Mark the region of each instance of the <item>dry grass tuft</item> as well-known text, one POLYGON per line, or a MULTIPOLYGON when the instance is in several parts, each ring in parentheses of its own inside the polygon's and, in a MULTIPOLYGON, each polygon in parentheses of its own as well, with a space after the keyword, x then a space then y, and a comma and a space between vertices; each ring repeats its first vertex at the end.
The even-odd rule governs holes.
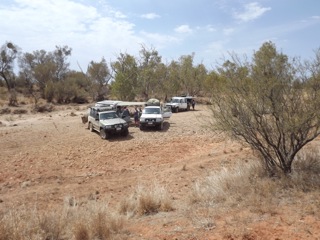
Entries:
POLYGON ((4 109, 0 109, 0 115, 5 114, 10 114, 11 113, 11 109, 9 108, 2 108, 4 109))
POLYGON ((41 104, 34 106, 33 109, 34 112, 38 112, 41 113, 46 112, 50 112, 54 111, 55 108, 54 105, 50 104, 42 104, 40 105, 41 104))
POLYGON ((278 206, 283 206, 300 203, 306 192, 309 192, 307 200, 309 205, 308 209, 304 210, 314 214, 320 211, 320 205, 318 203, 320 180, 320 155, 318 150, 302 151, 297 158, 291 175, 286 176, 280 173, 275 178, 270 178, 264 171, 263 167, 256 161, 247 161, 246 164, 240 164, 232 169, 223 168, 222 170, 212 173, 204 179, 197 181, 189 198, 192 211, 197 211, 200 209, 212 209, 209 211, 214 211, 213 217, 232 211, 243 211, 245 208, 251 215, 258 214, 258 215, 267 214, 273 215, 283 210, 278 206))
POLYGON ((114 213, 108 208, 106 204, 101 204, 94 202, 85 206, 81 211, 77 211, 75 215, 75 219, 77 219, 74 230, 74 235, 77 236, 77 240, 85 240, 88 236, 90 240, 91 239, 112 239, 116 236, 122 234, 126 224, 125 219, 121 215, 114 213))
POLYGON ((182 171, 187 171, 187 167, 185 163, 182 168, 182 171))
POLYGON ((76 225, 75 226, 75 227, 73 231, 74 231, 75 240, 90 240, 90 238, 89 231, 87 227, 84 223, 80 223, 76 225))
POLYGON ((93 216, 92 222, 91 225, 91 230, 93 238, 100 239, 109 239, 111 234, 110 228, 109 228, 107 219, 107 215, 103 212, 99 212, 93 216))
POLYGON ((28 110, 24 109, 15 109, 15 111, 14 109, 12 113, 15 114, 27 114, 28 112, 28 110))
POLYGON ((149 188, 138 186, 135 192, 129 197, 120 202, 119 211, 120 213, 131 217, 135 215, 146 215, 155 214, 159 212, 168 212, 174 210, 173 205, 172 199, 169 197, 168 193, 165 188, 155 184, 149 188))
POLYGON ((65 231, 65 229, 64 229, 67 225, 68 217, 63 214, 62 215, 58 215, 54 212, 50 212, 52 213, 45 213, 41 214, 38 218, 38 226, 42 233, 43 239, 46 239, 59 240, 65 231))
POLYGON ((41 211, 24 207, 13 206, 10 211, 7 212, 0 216, 0 240, 14 240, 37 239, 48 239, 52 240, 71 239, 80 240, 99 239, 103 240, 110 239, 114 239, 118 236, 121 240, 125 223, 124 218, 117 214, 112 214, 105 204, 100 204, 96 203, 92 205, 66 207, 50 211, 41 211))

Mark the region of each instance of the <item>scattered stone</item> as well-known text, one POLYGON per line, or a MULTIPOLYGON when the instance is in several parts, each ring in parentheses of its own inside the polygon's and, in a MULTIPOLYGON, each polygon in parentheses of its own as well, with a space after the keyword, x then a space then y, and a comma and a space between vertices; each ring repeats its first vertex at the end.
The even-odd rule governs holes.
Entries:
POLYGON ((32 184, 31 183, 30 181, 24 181, 26 182, 22 182, 21 187, 24 188, 28 187, 32 184))

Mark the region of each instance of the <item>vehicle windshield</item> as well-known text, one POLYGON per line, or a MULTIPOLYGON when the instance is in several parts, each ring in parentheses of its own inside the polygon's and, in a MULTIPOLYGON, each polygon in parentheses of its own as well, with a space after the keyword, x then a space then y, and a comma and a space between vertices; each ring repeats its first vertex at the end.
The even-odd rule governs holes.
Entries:
POLYGON ((107 112, 105 113, 101 113, 100 116, 100 120, 111 119, 118 118, 117 114, 115 113, 117 112, 107 112))
POLYGON ((179 103, 181 101, 178 99, 172 99, 171 102, 174 103, 179 103))
POLYGON ((146 114, 160 114, 160 109, 158 108, 146 108, 145 111, 146 114))

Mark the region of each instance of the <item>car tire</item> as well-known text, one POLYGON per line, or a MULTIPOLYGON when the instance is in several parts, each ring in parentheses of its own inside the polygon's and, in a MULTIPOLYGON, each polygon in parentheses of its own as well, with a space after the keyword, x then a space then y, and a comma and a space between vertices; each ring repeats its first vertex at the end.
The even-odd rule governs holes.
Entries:
POLYGON ((162 131, 163 129, 163 122, 160 122, 162 123, 158 126, 158 130, 162 131))
POLYGON ((120 134, 125 137, 128 136, 129 132, 128 129, 126 129, 120 134))
POLYGON ((100 137, 103 139, 108 139, 110 136, 110 134, 103 129, 101 129, 100 132, 100 137))
POLYGON ((179 112, 179 108, 177 108, 179 107, 175 108, 175 113, 178 113, 179 112))
POLYGON ((141 131, 144 130, 145 127, 141 124, 140 123, 140 127, 139 127, 141 131))
POLYGON ((90 121, 88 125, 90 125, 88 127, 91 133, 92 132, 94 131, 93 126, 93 125, 90 121))

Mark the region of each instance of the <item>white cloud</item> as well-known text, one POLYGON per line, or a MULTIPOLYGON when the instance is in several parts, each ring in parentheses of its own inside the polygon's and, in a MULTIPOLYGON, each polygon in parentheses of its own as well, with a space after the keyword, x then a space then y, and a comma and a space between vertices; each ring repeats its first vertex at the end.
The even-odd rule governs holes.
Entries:
POLYGON ((188 26, 190 25, 181 25, 179 26, 174 29, 176 31, 174 32, 183 33, 192 33, 192 29, 188 26))
POLYGON ((255 19, 258 18, 271 9, 270 7, 266 8, 261 7, 257 2, 253 2, 244 6, 245 10, 245 11, 240 13, 238 12, 234 13, 234 18, 238 19, 244 22, 247 22, 255 19))
POLYGON ((216 42, 212 42, 208 44, 206 51, 209 52, 219 52, 223 50, 224 48, 224 42, 220 41, 214 41, 216 42))
POLYGON ((225 35, 230 35, 236 30, 233 28, 227 28, 223 29, 224 36, 225 35))
POLYGON ((208 32, 215 32, 216 30, 212 25, 208 25, 205 27, 208 32))
POLYGON ((90 60, 99 61, 104 55, 107 59, 123 51, 127 51, 133 54, 138 51, 143 39, 135 35, 135 25, 123 19, 125 15, 118 11, 113 10, 104 6, 90 6, 70 0, 39 1, 29 0, 16 0, 14 5, 2 5, 0 2, 0 16, 7 20, 0 22, 1 35, 0 36, 0 42, 11 41, 22 49, 23 52, 31 52, 37 50, 53 51, 56 46, 62 46, 66 45, 72 48, 71 64, 73 68, 77 68, 77 61, 85 69, 90 60))
POLYGON ((155 45, 156 48, 162 48, 174 43, 181 41, 177 38, 169 35, 165 35, 157 33, 149 33, 142 31, 141 34, 144 40, 148 41, 150 44, 151 45, 155 45))
POLYGON ((156 18, 160 18, 160 15, 159 15, 155 13, 149 13, 141 15, 141 18, 150 19, 151 20, 156 18))

